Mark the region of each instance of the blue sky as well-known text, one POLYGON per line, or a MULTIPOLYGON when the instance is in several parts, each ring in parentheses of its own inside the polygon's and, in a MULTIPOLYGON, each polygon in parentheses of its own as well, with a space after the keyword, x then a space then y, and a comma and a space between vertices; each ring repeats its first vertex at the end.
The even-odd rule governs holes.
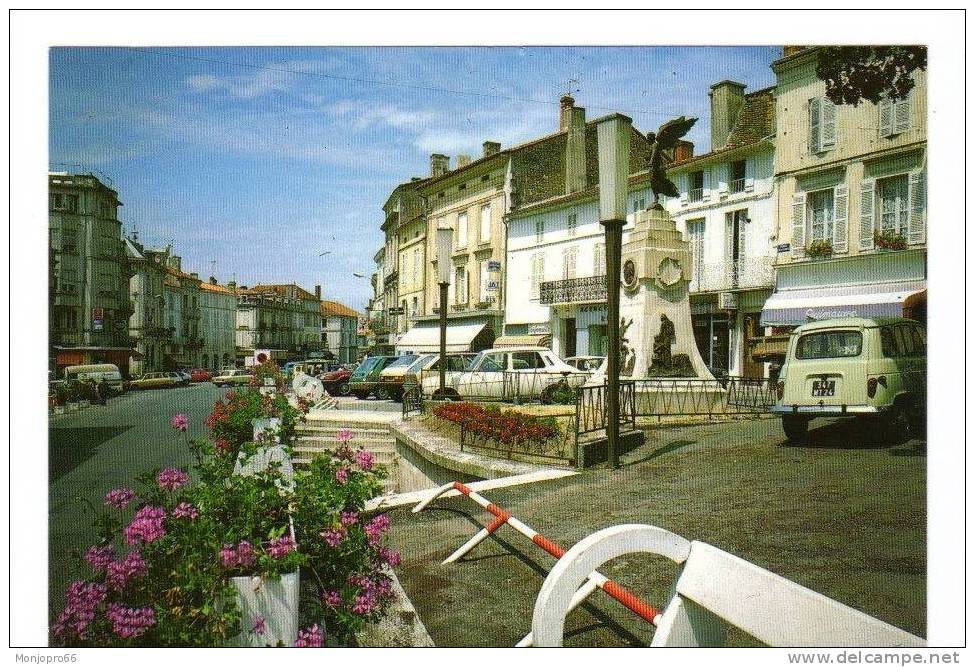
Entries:
POLYGON ((708 93, 711 84, 723 79, 741 80, 751 91, 774 83, 769 64, 781 53, 780 47, 392 48, 160 48, 63 48, 51 50, 50 163, 54 170, 93 170, 110 176, 124 203, 120 216, 130 234, 134 226, 148 245, 172 243, 186 270, 227 281, 236 276, 238 283, 295 282, 309 289, 321 283, 325 295, 361 310, 372 289, 352 273, 371 274, 373 252, 382 244, 382 205, 395 184, 428 173, 430 152, 479 154, 483 140, 496 140, 507 146, 555 131, 559 96, 569 90, 591 118, 616 110, 630 115, 643 132, 680 113, 701 118, 689 136, 700 153, 709 148, 708 93))

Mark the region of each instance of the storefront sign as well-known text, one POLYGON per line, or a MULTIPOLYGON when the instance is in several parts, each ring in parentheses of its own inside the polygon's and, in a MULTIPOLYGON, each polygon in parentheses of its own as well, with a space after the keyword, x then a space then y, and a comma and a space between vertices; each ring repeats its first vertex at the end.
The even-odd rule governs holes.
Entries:
POLYGON ((858 317, 858 313, 855 309, 841 310, 820 310, 808 309, 806 312, 806 317, 811 320, 819 320, 848 317, 858 317))
POLYGON ((545 324, 533 324, 529 326, 528 331, 529 335, 540 335, 551 334, 551 325, 547 323, 545 324))
POLYGON ((785 244, 781 244, 777 245, 777 251, 780 253, 786 252, 790 251, 791 247, 791 243, 783 243, 785 244))

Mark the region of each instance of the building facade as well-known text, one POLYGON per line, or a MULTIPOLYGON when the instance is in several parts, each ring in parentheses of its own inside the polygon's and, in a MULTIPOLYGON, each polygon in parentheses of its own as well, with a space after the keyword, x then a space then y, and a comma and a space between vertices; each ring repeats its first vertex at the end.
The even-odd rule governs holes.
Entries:
POLYGON ((680 196, 668 199, 666 207, 689 243, 692 258, 690 304, 695 337, 701 357, 714 373, 762 377, 768 370, 753 354, 763 334, 759 324, 761 311, 773 289, 777 208, 774 189, 775 121, 775 91, 772 87, 746 94, 744 84, 726 80, 711 86, 711 151, 676 162, 667 172, 678 187, 680 196))
POLYGON ((269 350, 272 359, 280 363, 293 358, 303 358, 312 353, 321 351, 320 287, 316 288, 317 296, 295 284, 259 284, 249 288, 243 286, 235 290, 237 297, 236 330, 236 354, 238 363, 242 364, 259 349, 269 350))
POLYGON ((905 100, 882 100, 880 104, 835 105, 825 97, 825 85, 815 74, 817 48, 788 47, 783 57, 771 66, 776 75, 777 134, 774 167, 776 183, 777 231, 776 290, 762 310, 761 323, 779 334, 807 321, 839 316, 902 315, 924 321, 926 314, 926 248, 927 232, 926 179, 926 72, 913 72, 915 86, 905 100))
POLYGON ((321 338, 323 346, 323 351, 330 352, 339 364, 348 364, 357 361, 360 353, 359 342, 360 314, 354 310, 340 303, 332 301, 321 301, 320 307, 321 317, 321 338))
POLYGON ((66 366, 85 363, 115 363, 125 373, 129 373, 129 361, 134 351, 129 334, 129 320, 132 310, 129 294, 129 272, 118 209, 122 204, 116 191, 91 174, 50 173, 49 178, 49 229, 52 270, 49 328, 52 366, 59 371, 66 366))
POLYGON ((201 313, 200 309, 201 281, 197 273, 185 273, 182 269, 182 257, 170 254, 172 249, 166 248, 165 255, 167 266, 163 284, 163 323, 172 333, 165 343, 162 362, 163 370, 189 369, 199 367, 200 363, 200 352, 203 346, 200 325, 201 313))
POLYGON ((129 334, 137 353, 130 358, 129 372, 133 377, 144 373, 161 371, 168 344, 174 332, 165 324, 165 301, 163 287, 167 272, 167 252, 145 248, 139 243, 137 238, 125 238, 126 252, 131 274, 129 281, 130 298, 133 310, 129 320, 129 334))
POLYGON ((203 342, 200 360, 201 368, 220 370, 234 367, 236 350, 236 320, 237 294, 228 287, 219 284, 214 276, 207 281, 200 282, 200 331, 203 342))

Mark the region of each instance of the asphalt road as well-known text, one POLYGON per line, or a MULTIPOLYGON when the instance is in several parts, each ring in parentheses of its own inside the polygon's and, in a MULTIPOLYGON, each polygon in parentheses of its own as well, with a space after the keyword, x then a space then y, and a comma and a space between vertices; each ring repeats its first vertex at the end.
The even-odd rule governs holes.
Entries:
POLYGON ((188 465, 193 458, 186 445, 187 436, 173 430, 169 422, 174 414, 180 412, 188 415, 190 423, 189 437, 206 434, 204 421, 216 399, 227 391, 207 383, 180 388, 134 391, 109 400, 107 406, 92 406, 80 412, 52 417, 49 424, 49 597, 51 612, 61 608, 65 588, 70 580, 85 573, 71 553, 77 550, 82 552, 94 542, 95 533, 91 526, 92 513, 85 500, 101 510, 104 493, 115 487, 132 485, 137 474, 153 468, 188 465))

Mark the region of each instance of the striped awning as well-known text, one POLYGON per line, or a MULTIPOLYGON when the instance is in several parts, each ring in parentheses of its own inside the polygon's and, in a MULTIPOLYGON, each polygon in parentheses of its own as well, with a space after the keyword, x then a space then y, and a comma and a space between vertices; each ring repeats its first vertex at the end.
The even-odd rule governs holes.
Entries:
POLYGON ((552 338, 551 334, 529 334, 525 335, 505 335, 494 340, 493 348, 510 347, 527 347, 532 346, 547 347, 551 347, 552 342, 552 338))
POLYGON ((840 287, 785 290, 773 294, 766 302, 761 314, 760 326, 796 326, 811 321, 836 318, 853 317, 903 316, 905 308, 926 295, 926 284, 922 281, 911 281, 840 287))

